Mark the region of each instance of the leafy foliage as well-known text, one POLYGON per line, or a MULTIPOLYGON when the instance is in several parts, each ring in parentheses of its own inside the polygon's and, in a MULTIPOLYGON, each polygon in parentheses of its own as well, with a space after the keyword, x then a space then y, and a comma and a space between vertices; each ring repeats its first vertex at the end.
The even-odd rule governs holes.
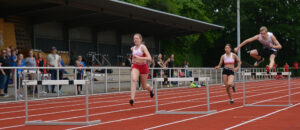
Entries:
MULTIPOLYGON (((175 54, 175 65, 179 66, 186 60, 190 62, 190 66, 213 66, 218 63, 220 55, 224 53, 224 45, 228 43, 232 44, 232 47, 235 47, 237 42, 237 17, 237 5, 235 0, 123 0, 125 1, 155 9, 176 14, 203 21, 225 26, 225 30, 211 30, 207 32, 180 37, 162 41, 161 46, 165 54, 175 54)), ((259 33, 258 29, 262 26, 267 26, 269 31, 274 34, 283 47, 279 52, 276 61, 279 66, 283 66, 286 61, 291 65, 293 61, 299 61, 300 59, 300 0, 241 0, 240 8, 241 14, 241 41, 245 40, 259 33)), ((241 49, 242 59, 244 63, 248 61, 251 65, 254 61, 247 52, 252 49, 259 48, 263 46, 257 42, 254 42, 247 45, 241 49)))

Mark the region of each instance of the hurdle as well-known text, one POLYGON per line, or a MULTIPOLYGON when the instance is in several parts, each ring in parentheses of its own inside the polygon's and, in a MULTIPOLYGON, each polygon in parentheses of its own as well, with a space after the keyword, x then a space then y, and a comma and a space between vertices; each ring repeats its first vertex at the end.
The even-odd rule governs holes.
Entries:
POLYGON ((208 81, 211 79, 208 77, 190 77, 188 78, 155 78, 153 79, 155 83, 155 99, 156 109, 155 113, 158 114, 209 114, 217 112, 216 110, 210 110, 210 105, 209 86, 208 81), (193 81, 191 82, 196 81, 200 82, 201 81, 205 81, 206 83, 207 102, 207 111, 173 111, 159 110, 158 105, 158 95, 157 91, 158 87, 158 82, 162 82, 164 81, 193 81))
POLYGON ((243 77, 243 106, 252 106, 256 107, 254 106, 261 107, 281 107, 292 106, 293 104, 291 102, 291 83, 290 78, 291 72, 268 72, 270 73, 266 72, 247 72, 243 71, 242 73, 243 77), (288 76, 288 92, 289 100, 288 98, 289 102, 288 100, 289 103, 285 105, 283 104, 284 105, 279 105, 273 104, 275 105, 259 104, 247 104, 246 101, 246 88, 245 81, 246 83, 245 78, 247 76, 275 76, 278 75, 288 76))
POLYGON ((89 121, 89 105, 88 98, 89 94, 88 93, 88 87, 89 81, 87 80, 23 80, 22 84, 24 85, 25 99, 25 125, 89 125, 98 124, 102 121, 100 120, 89 121), (85 85, 85 90, 86 88, 85 95, 86 93, 85 99, 86 107, 85 105, 86 113, 86 121, 84 122, 57 122, 37 120, 33 121, 29 121, 28 106, 28 98, 27 89, 27 85, 85 85))

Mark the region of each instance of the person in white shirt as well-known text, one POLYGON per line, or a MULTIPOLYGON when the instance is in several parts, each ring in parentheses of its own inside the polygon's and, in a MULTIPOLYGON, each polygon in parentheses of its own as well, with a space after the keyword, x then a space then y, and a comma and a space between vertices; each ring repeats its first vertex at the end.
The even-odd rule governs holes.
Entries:
MULTIPOLYGON (((51 55, 50 53, 47 57, 47 65, 50 67, 59 67, 60 65, 60 61, 58 53, 57 55, 57 51, 56 47, 52 47, 52 50, 51 55)), ((57 80, 57 69, 50 69, 51 79, 52 80, 57 80)), ((55 85, 52 85, 51 87, 51 91, 52 93, 56 93, 55 89, 55 85)))
POLYGON ((262 50, 259 51, 256 49, 250 51, 250 56, 257 60, 254 65, 256 67, 261 63, 264 61, 264 57, 269 57, 270 61, 269 66, 270 70, 271 70, 275 62, 275 58, 279 49, 283 48, 282 47, 281 45, 273 34, 274 33, 268 32, 267 27, 263 26, 260 29, 260 34, 256 35, 255 36, 244 41, 238 46, 234 49, 234 52, 238 52, 239 49, 245 45, 249 43, 257 40, 258 41, 264 46, 262 50))

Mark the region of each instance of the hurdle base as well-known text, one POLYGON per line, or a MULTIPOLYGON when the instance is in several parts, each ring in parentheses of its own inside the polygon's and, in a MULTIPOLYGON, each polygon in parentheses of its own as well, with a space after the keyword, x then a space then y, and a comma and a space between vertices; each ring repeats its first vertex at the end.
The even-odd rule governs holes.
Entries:
POLYGON ((248 106, 252 107, 250 106, 255 107, 287 107, 292 106, 292 104, 284 105, 260 105, 248 104, 243 105, 246 107, 250 107, 248 106))
POLYGON ((83 125, 81 126, 85 125, 89 125, 100 124, 101 122, 101 120, 97 120, 85 122, 58 122, 44 121, 38 120, 36 121, 27 121, 26 120, 25 125, 83 125))
POLYGON ((156 114, 210 114, 218 112, 216 110, 204 111, 168 111, 162 110, 160 111, 156 111, 156 114))

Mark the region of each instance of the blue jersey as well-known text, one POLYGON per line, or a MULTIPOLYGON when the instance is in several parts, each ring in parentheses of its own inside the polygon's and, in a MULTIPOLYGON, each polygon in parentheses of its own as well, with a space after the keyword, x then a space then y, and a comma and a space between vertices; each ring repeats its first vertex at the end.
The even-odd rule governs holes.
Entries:
MULTIPOLYGON (((20 76, 23 77, 22 71, 23 72, 25 70, 22 69, 17 69, 17 77, 19 77, 19 74, 20 73, 22 74, 20 76)), ((16 66, 18 67, 25 67, 25 63, 22 59, 21 64, 21 65, 16 66)))

